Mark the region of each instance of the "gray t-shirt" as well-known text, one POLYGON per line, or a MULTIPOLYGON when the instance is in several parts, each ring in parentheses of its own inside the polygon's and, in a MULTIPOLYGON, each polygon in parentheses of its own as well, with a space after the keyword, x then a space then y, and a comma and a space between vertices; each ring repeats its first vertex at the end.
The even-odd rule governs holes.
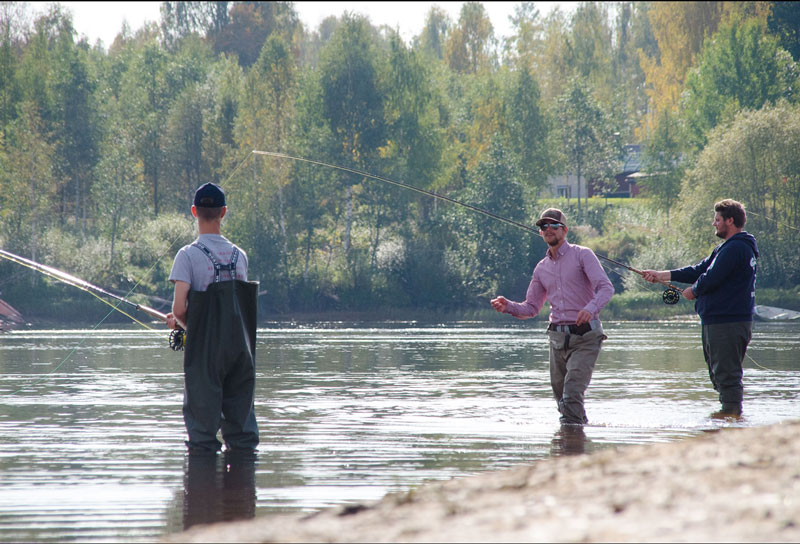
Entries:
MULTIPOLYGON (((212 262, 203 250, 193 245, 187 245, 180 249, 176 255, 169 278, 170 282, 182 281, 190 284, 191 291, 205 291, 214 280, 214 267, 212 262)), ((200 234, 196 241, 200 242, 208 248, 220 264, 225 265, 229 264, 232 256, 234 245, 222 235, 214 234, 200 234)), ((239 254, 236 265, 236 279, 247 281, 247 270, 248 262, 246 253, 239 247, 239 254)), ((220 281, 227 281, 231 279, 229 271, 223 270, 220 274, 220 281)))

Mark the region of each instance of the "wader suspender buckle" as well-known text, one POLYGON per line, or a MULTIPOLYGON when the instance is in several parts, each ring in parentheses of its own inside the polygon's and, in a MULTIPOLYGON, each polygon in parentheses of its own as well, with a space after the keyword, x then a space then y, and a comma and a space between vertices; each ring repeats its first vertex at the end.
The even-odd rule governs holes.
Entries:
POLYGON ((226 265, 220 264, 208 248, 200 242, 195 242, 193 245, 203 251, 213 264, 215 272, 215 276, 214 283, 220 283, 220 271, 223 270, 229 271, 232 280, 236 280, 236 265, 239 253, 238 248, 234 246, 234 247, 230 263, 226 265))

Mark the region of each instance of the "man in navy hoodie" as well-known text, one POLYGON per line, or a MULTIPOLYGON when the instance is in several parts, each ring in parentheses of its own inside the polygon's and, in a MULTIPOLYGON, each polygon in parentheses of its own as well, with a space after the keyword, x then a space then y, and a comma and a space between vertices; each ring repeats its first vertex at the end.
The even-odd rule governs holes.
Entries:
POLYGON ((722 408, 711 417, 739 417, 742 412, 743 387, 742 383, 743 371, 742 363, 752 334, 752 326, 755 301, 755 284, 758 253, 755 237, 742 230, 746 222, 744 206, 735 200, 725 199, 715 204, 714 227, 717 236, 725 241, 717 246, 708 257, 696 265, 674 270, 657 271, 648 269, 642 272, 644 278, 649 282, 669 281, 692 283, 682 293, 687 300, 696 299, 695 308, 701 318, 703 351, 712 384, 718 392, 722 408))

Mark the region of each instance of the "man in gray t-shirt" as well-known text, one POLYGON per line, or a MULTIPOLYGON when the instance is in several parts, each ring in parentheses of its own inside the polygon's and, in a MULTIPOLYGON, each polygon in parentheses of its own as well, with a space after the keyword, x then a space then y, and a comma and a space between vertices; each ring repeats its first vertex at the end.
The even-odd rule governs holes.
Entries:
MULTIPOLYGON (((179 281, 189 284, 190 289, 196 291, 206 291, 208 287, 215 279, 215 271, 213 263, 199 246, 191 244, 180 249, 175 258, 169 280, 174 284, 179 281)), ((235 245, 220 234, 200 234, 195 243, 199 242, 210 250, 211 254, 221 263, 230 263, 235 245)), ((236 268, 236 279, 247 281, 247 254, 240 248, 236 268)), ((229 271, 222 271, 221 280, 231 280, 229 271)))
POLYGON ((197 218, 199 235, 193 243, 180 249, 175 258, 169 280, 175 285, 172 312, 167 315, 167 326, 174 329, 183 328, 186 332, 186 345, 184 355, 184 372, 185 380, 183 414, 188 436, 186 444, 190 452, 217 452, 223 447, 216 435, 221 430, 227 450, 254 451, 259 441, 258 430, 254 409, 256 327, 258 283, 247 281, 247 256, 243 251, 220 234, 221 222, 227 211, 224 192, 216 185, 209 183, 200 187, 195 194, 192 214, 197 218))

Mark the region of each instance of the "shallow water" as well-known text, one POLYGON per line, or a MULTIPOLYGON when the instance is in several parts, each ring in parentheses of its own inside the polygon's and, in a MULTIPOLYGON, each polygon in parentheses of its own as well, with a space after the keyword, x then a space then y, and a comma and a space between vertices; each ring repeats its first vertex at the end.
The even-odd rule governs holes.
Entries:
POLYGON ((406 322, 365 325, 330 323, 308 326, 274 323, 258 331, 256 409, 263 441, 255 457, 188 458, 183 446, 181 355, 168 350, 164 334, 135 330, 14 331, 0 337, 0 541, 94 541, 151 540, 197 523, 282 512, 309 511, 342 503, 370 500, 432 480, 474 474, 558 455, 590 452, 619 445, 671 441, 726 426, 766 425, 800 417, 800 323, 757 323, 745 365, 745 418, 739 422, 710 420, 709 416, 718 406, 703 363, 698 323, 604 323, 608 336, 585 400, 591 424, 581 432, 561 429, 549 385, 546 338, 542 322, 506 325, 467 323, 427 326, 406 322))

